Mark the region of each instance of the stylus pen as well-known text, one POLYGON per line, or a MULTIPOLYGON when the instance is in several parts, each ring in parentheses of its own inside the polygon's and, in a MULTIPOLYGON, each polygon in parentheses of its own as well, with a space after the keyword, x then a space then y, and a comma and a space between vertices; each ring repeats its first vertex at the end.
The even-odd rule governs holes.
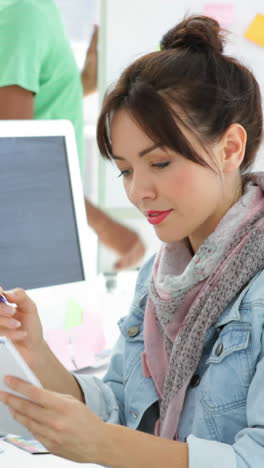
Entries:
POLYGON ((6 304, 8 304, 8 302, 4 295, 0 295, 0 302, 2 302, 6 304))
POLYGON ((8 302, 8 301, 3 294, 1 295, 0 296, 0 302, 4 303, 9 306, 14 307, 16 307, 16 305, 17 304, 13 303, 8 302))

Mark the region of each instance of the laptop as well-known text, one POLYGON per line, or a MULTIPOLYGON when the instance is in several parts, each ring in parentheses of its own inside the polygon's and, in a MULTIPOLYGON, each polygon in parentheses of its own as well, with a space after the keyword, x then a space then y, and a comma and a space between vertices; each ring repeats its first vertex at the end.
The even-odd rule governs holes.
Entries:
POLYGON ((100 351, 103 347, 102 332, 96 320, 94 301, 91 305, 92 285, 96 270, 96 236, 87 225, 82 184, 73 127, 69 121, 42 121, 38 120, 16 121, 0 121, 0 217, 1 221, 0 236, 0 285, 7 289, 18 287, 24 288, 37 304, 46 337, 55 353, 69 369, 85 367, 85 356, 87 345, 86 333, 83 325, 84 321, 93 331, 93 351, 100 351))

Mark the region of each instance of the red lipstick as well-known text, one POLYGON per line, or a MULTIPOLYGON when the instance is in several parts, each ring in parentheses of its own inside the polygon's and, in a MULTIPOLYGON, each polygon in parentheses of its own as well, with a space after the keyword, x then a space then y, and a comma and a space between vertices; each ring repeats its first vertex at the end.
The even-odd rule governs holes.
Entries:
POLYGON ((153 225, 155 225, 159 224, 171 213, 172 209, 165 211, 146 211, 145 214, 147 217, 149 223, 153 225))

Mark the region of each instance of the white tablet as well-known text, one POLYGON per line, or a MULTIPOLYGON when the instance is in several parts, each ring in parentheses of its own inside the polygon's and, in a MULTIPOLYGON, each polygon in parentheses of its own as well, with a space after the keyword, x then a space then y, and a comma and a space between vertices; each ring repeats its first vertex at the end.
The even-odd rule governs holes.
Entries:
MULTIPOLYGON (((3 380, 6 375, 16 376, 35 385, 35 386, 42 387, 39 381, 27 364, 14 345, 6 336, 0 336, 0 390, 9 392, 22 397, 24 396, 17 393, 5 385, 3 380)), ((7 406, 0 402, 0 434, 15 434, 20 436, 32 438, 32 434, 22 425, 13 419, 9 411, 7 406)))

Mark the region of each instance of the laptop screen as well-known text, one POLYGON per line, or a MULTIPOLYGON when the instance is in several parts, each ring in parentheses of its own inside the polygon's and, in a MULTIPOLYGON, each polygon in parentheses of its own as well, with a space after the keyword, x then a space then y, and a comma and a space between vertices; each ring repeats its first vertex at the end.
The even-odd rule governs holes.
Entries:
POLYGON ((32 289, 80 281, 84 280, 84 274, 73 201, 65 142, 65 138, 61 136, 31 136, 29 137, 1 137, 0 143, 0 284, 6 289, 18 286, 27 289, 32 289))

